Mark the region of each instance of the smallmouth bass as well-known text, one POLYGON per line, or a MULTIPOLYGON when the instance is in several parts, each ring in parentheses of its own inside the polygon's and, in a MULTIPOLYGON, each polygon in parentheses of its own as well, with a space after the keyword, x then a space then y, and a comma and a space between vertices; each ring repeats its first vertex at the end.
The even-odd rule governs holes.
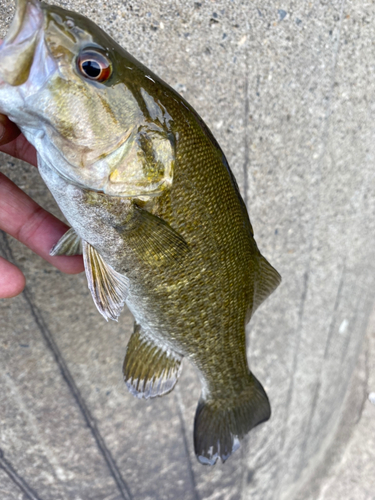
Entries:
POLYGON ((135 318, 134 330, 126 350, 123 370, 126 386, 136 397, 148 399, 166 394, 173 389, 181 372, 181 360, 186 357, 198 371, 202 390, 195 417, 194 446, 200 463, 214 465, 219 457, 224 462, 239 446, 239 440, 255 426, 270 417, 268 396, 247 365, 245 326, 256 309, 280 283, 280 276, 258 250, 246 208, 223 152, 203 121, 185 100, 153 73, 137 61, 91 21, 78 14, 34 0, 18 0, 15 18, 0 50, 0 110, 16 123, 38 152, 40 174, 72 227, 51 250, 52 255, 83 254, 88 285, 97 308, 106 319, 117 319, 126 303, 135 318))

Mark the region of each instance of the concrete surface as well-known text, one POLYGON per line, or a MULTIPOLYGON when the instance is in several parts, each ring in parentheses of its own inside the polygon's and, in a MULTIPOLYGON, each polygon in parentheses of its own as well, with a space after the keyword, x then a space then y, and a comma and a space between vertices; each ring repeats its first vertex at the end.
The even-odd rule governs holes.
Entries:
MULTIPOLYGON (((54 500, 181 499, 240 500, 374 499, 375 480, 371 470, 374 457, 374 407, 368 400, 368 392, 374 392, 373 348, 375 327, 367 325, 374 305, 375 201, 375 129, 374 3, 361 1, 263 2, 255 3, 244 0, 177 1, 61 0, 53 3, 84 13, 100 24, 130 52, 178 90, 193 105, 213 131, 228 158, 248 206, 258 245, 264 254, 283 276, 283 286, 258 310, 249 327, 249 362, 270 396, 273 412, 272 420, 250 433, 239 452, 226 463, 209 470, 196 463, 192 448, 193 419, 200 388, 195 372, 185 362, 182 378, 173 394, 148 403, 134 399, 124 388, 121 373, 123 354, 131 329, 131 314, 125 312, 118 324, 101 320, 90 298, 84 276, 64 276, 17 243, 1 234, 1 253, 20 265, 28 280, 28 290, 18 298, 0 301, 0 498, 54 500)), ((0 169, 39 203, 55 214, 60 214, 35 169, 2 155, 0 169)), ((13 12, 13 1, 0 0, 0 36, 4 35, 13 12)))
POLYGON ((374 498, 375 481, 374 476, 375 448, 375 404, 370 402, 372 392, 375 387, 375 308, 370 318, 366 337, 346 398, 342 415, 334 438, 330 443, 318 465, 314 467, 307 482, 297 495, 296 500, 303 500, 307 498, 317 500, 369 500, 374 498))

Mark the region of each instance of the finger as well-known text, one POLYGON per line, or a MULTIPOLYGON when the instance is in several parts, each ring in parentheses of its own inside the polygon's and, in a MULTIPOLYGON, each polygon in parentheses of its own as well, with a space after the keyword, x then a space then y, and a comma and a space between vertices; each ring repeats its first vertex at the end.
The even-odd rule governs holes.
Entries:
POLYGON ((0 258, 0 298, 10 298, 15 296, 22 292, 25 286, 25 278, 22 272, 15 266, 1 257, 0 258))
MULTIPOLYGON (((11 130, 5 132, 11 140, 5 145, 5 141, 0 139, 0 151, 27 162, 37 167, 37 156, 35 148, 32 146, 22 134, 15 136, 18 130, 14 123, 10 126, 11 130)), ((0 127, 0 135, 1 133, 1 125, 0 127)), ((6 117, 9 123, 11 123, 6 117)))
POLYGON ((12 141, 19 136, 21 132, 17 126, 11 121, 10 121, 8 117, 0 113, 0 146, 8 143, 12 141))
POLYGON ((49 252, 52 247, 69 228, 65 224, 43 209, 6 177, 0 173, 0 229, 1 229, 23 243, 36 253, 62 271, 69 274, 75 274, 83 271, 83 262, 81 256, 65 257, 67 256, 50 256, 49 252))

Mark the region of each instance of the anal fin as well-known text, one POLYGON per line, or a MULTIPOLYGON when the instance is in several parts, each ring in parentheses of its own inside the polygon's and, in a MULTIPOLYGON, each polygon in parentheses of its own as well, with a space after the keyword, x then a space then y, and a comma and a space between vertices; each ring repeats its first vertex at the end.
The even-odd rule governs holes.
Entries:
POLYGON ((149 399, 169 393, 174 387, 178 379, 181 372, 181 365, 182 357, 176 353, 158 346, 148 337, 142 333, 140 325, 136 325, 133 333, 128 344, 123 367, 124 381, 130 392, 135 396, 139 398, 149 399))
POLYGON ((127 295, 128 283, 127 277, 115 271, 89 243, 83 241, 83 253, 85 269, 89 288, 91 292, 95 305, 106 320, 110 319, 117 320, 124 306, 127 295))
POLYGON ((59 256, 64 255, 69 256, 78 255, 82 255, 82 241, 73 228, 70 228, 60 239, 52 248, 50 251, 50 256, 59 256))

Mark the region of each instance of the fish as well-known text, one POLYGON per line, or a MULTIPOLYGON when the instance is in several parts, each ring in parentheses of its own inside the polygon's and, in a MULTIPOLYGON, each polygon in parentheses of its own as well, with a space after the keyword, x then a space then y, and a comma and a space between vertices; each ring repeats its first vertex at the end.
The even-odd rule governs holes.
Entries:
POLYGON ((270 404, 265 390, 249 368, 246 353, 246 325, 258 307, 279 285, 282 277, 259 252, 247 210, 225 156, 214 136, 198 114, 176 91, 133 57, 93 22, 81 15, 35 0, 17 0, 14 20, 0 49, 0 111, 17 124, 27 139, 37 150, 39 172, 71 227, 51 250, 51 255, 83 255, 88 286, 97 309, 106 320, 117 320, 126 304, 134 317, 134 330, 126 347, 123 371, 125 384, 132 395, 148 400, 171 392, 179 379, 184 357, 197 370, 202 389, 194 420, 194 450, 199 463, 213 466, 220 458, 223 463, 239 448, 240 442, 251 429, 270 418, 270 404))

